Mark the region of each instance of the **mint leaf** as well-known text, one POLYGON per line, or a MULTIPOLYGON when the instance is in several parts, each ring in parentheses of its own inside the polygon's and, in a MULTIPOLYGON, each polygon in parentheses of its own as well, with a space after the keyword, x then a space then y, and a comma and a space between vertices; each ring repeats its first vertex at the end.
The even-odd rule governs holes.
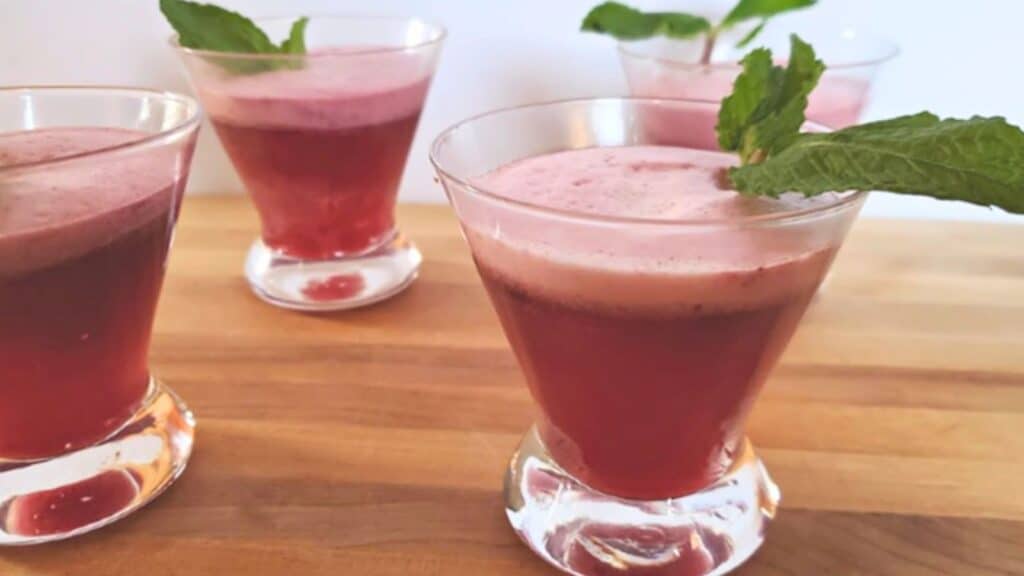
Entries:
POLYGON ((803 134, 782 152, 758 164, 731 169, 729 175, 736 189, 742 193, 774 196, 791 191, 811 195, 832 191, 859 190, 876 190, 962 201, 988 206, 996 206, 1014 213, 1024 213, 1024 131, 1001 118, 941 119, 928 112, 820 134, 803 134))
POLYGON ((724 29, 744 21, 759 18, 764 20, 781 13, 805 8, 815 5, 818 0, 740 0, 738 4, 730 11, 720 25, 724 29))
POLYGON ((737 43, 738 48, 745 48, 761 33, 772 16, 785 12, 813 6, 818 0, 741 0, 720 23, 713 25, 703 17, 684 13, 666 12, 643 12, 614 1, 608 1, 593 8, 583 20, 581 30, 607 34, 622 40, 636 40, 659 36, 680 39, 688 39, 706 33, 705 45, 700 58, 700 64, 708 65, 721 32, 750 19, 761 18, 760 22, 737 43))
POLYGON ((288 54, 302 54, 306 53, 305 36, 305 32, 309 19, 308 17, 302 17, 294 22, 290 30, 289 37, 280 45, 280 52, 288 54))
POLYGON ((791 53, 786 69, 773 65, 771 52, 765 49, 754 50, 742 60, 744 70, 735 80, 733 93, 723 100, 716 129, 720 147, 727 151, 738 151, 743 164, 757 162, 767 156, 784 150, 795 139, 804 123, 808 96, 817 83, 826 66, 816 56, 810 46, 794 34, 791 38, 791 53))
POLYGON ((180 44, 184 47, 216 51, 254 53, 276 53, 279 49, 254 22, 242 15, 211 4, 202 4, 180 0, 160 0, 160 9, 171 25, 178 32, 180 44))
POLYGON ((584 31, 607 34, 621 40, 632 40, 648 38, 659 35, 678 39, 692 38, 711 29, 711 23, 703 17, 682 13, 660 12, 643 12, 614 1, 608 1, 593 8, 584 18, 581 28, 584 31))
POLYGON ((830 133, 800 133, 808 98, 824 69, 809 45, 792 35, 791 55, 786 69, 773 65, 771 51, 756 49, 743 60, 744 69, 735 82, 732 94, 722 101, 717 129, 721 148, 739 153, 743 165, 726 171, 733 188, 741 193, 776 197, 791 191, 809 196, 833 191, 876 190, 969 202, 1024 214, 1024 131, 1001 118, 941 119, 928 112, 850 127, 830 133))
POLYGON ((817 59, 812 47, 797 36, 792 34, 790 56, 785 71, 782 75, 782 85, 769 104, 770 113, 752 126, 751 135, 747 144, 748 152, 759 149, 766 150, 770 155, 786 148, 791 140, 798 134, 805 121, 805 111, 807 107, 809 94, 813 91, 825 69, 824 63, 817 59))
POLYGON ((762 20, 759 24, 744 36, 736 45, 736 47, 742 49, 749 45, 763 30, 767 24, 767 20, 762 20))
POLYGON ((760 22, 736 44, 736 48, 743 48, 750 44, 763 30, 771 17, 786 12, 806 8, 815 5, 818 0, 740 0, 719 25, 719 29, 727 29, 748 20, 760 18, 760 22))
POLYGON ((733 92, 721 102, 716 129, 719 145, 724 151, 738 151, 744 139, 745 132, 756 120, 756 114, 761 113, 769 106, 773 90, 781 84, 782 69, 773 65, 771 51, 761 48, 751 52, 741 60, 743 70, 734 81, 733 92))
MULTIPOLYGON (((160 10, 178 34, 178 42, 183 47, 217 52, 267 54, 306 54, 305 33, 308 18, 301 18, 292 25, 289 37, 278 46, 250 19, 238 13, 210 4, 204 4, 182 0, 160 0, 160 10)), ((269 60, 216 59, 215 63, 230 71, 238 73, 254 73, 283 68, 301 67, 301 62, 269 60)))

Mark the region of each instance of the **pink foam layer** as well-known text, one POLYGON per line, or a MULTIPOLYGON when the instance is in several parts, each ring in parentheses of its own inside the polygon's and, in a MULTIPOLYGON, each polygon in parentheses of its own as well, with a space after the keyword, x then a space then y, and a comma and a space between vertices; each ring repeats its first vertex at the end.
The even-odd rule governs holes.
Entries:
POLYGON ((716 176, 724 169, 737 165, 739 159, 733 154, 677 147, 655 146, 629 146, 569 150, 530 158, 504 166, 478 179, 477 185, 505 197, 541 206, 597 215, 668 220, 695 220, 732 219, 789 211, 831 201, 831 198, 808 199, 787 197, 782 199, 743 196, 731 190, 721 190, 716 176))
MULTIPOLYGON (((168 149, 85 158, 46 168, 22 170, 7 176, 0 174, 0 274, 8 275, 45 267, 105 245, 168 210, 175 181, 175 165, 168 149)), ((146 136, 143 132, 110 128, 77 127, 73 128, 51 128, 0 134, 0 168, 22 163, 48 160, 131 142, 146 136)))
POLYGON ((424 55, 395 52, 352 54, 353 48, 333 48, 313 51, 301 69, 284 69, 248 75, 226 74, 208 69, 197 76, 196 82, 200 96, 210 116, 216 121, 242 125, 334 129, 382 123, 416 114, 421 109, 428 90, 434 62, 424 55))
MULTIPOLYGON (((464 214, 468 236, 478 262, 521 287, 565 301, 619 307, 660 309, 675 307, 704 310, 745 309, 813 290, 827 269, 839 239, 807 226, 781 227, 596 225, 556 219, 544 219, 511 210, 492 215, 464 214)), ((502 196, 547 207, 604 216, 701 221, 731 219, 788 211, 834 200, 828 197, 819 200, 750 198, 716 187, 715 172, 734 163, 731 155, 681 148, 639 147, 576 149, 532 158, 509 164, 476 180, 475 185, 502 196)))
MULTIPOLYGON (((715 69, 709 72, 703 69, 655 67, 647 68, 636 65, 635 69, 628 70, 632 93, 637 96, 660 98, 670 98, 718 101, 732 93, 734 81, 740 70, 732 68, 715 69)), ((856 124, 866 103, 870 86, 868 81, 860 78, 840 76, 826 73, 809 99, 807 114, 809 120, 835 128, 856 124)))

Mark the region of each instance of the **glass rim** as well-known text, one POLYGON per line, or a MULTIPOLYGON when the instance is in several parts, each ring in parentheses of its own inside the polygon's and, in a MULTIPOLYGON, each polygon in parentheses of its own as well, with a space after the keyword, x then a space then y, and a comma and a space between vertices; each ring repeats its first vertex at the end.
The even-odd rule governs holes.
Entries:
POLYGON ((92 157, 106 155, 139 148, 144 148, 158 142, 196 129, 201 122, 203 114, 201 104, 194 98, 177 92, 128 86, 106 85, 70 85, 39 85, 5 86, 0 87, 0 95, 11 93, 71 93, 82 92, 100 95, 121 93, 127 95, 156 97, 169 101, 175 101, 185 104, 190 112, 187 118, 170 128, 162 129, 139 139, 112 146, 108 146, 42 160, 4 165, 0 165, 0 175, 39 168, 92 157))
MULTIPOLYGON (((740 59, 707 63, 708 64, 666 56, 655 55, 635 48, 641 41, 618 41, 617 49, 621 56, 656 62, 678 68, 694 70, 701 69, 742 70, 740 59)), ((831 70, 848 70, 876 66, 892 60, 901 54, 902 50, 898 44, 886 37, 870 33, 865 34, 855 29, 844 29, 839 35, 852 31, 858 36, 882 44, 881 55, 871 58, 857 58, 834 62, 830 62, 826 59, 822 58, 826 66, 826 73, 831 70)))
POLYGON ((279 20, 293 20, 306 16, 311 20, 323 20, 361 22, 369 21, 399 23, 420 23, 434 32, 429 39, 413 44, 374 47, 349 51, 342 53, 308 54, 274 54, 211 50, 185 47, 179 43, 179 33, 173 33, 168 38, 168 44, 178 52, 189 55, 234 60, 265 61, 294 61, 315 58, 335 58, 356 57, 380 54, 389 54, 417 50, 442 43, 446 39, 448 32, 446 27, 439 23, 419 17, 334 13, 308 14, 306 15, 274 15, 251 18, 256 23, 279 20))
MULTIPOLYGON (((597 224, 615 224, 663 227, 737 227, 786 224, 840 212, 858 204, 869 192, 855 191, 840 192, 834 201, 810 207, 765 214, 735 218, 673 219, 597 214, 578 210, 552 207, 537 203, 514 199, 483 188, 471 182, 469 177, 455 174, 442 160, 443 149, 458 131, 478 121, 510 113, 546 109, 562 106, 618 102, 622 103, 677 106, 687 105, 718 106, 719 102, 711 100, 691 99, 671 99, 632 97, 586 97, 547 101, 501 108, 474 115, 446 128, 433 141, 430 147, 429 160, 440 176, 457 184, 475 195, 496 203, 534 213, 597 224)), ((809 121, 804 124, 816 131, 831 132, 826 126, 809 121)), ((572 149, 571 148, 550 151, 555 152, 572 149)), ((617 146, 596 146, 611 148, 617 146)))

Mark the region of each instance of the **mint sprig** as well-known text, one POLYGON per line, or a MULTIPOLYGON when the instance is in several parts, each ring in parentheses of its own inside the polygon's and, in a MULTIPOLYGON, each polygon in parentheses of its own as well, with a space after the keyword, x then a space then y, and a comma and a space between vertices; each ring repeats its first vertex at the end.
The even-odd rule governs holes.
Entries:
POLYGON ((306 54, 305 32, 309 19, 308 17, 302 17, 294 22, 290 30, 289 37, 281 43, 280 48, 281 52, 289 54, 306 54))
POLYGON ((817 0, 742 0, 729 12, 720 25, 724 29, 752 19, 761 19, 761 23, 774 16, 782 13, 809 7, 815 4, 817 0))
POLYGON ((656 12, 643 12, 617 2, 608 1, 592 9, 584 18, 581 30, 606 34, 622 40, 631 40, 642 39, 658 36, 681 39, 691 38, 711 29, 711 23, 705 18, 698 16, 682 13, 656 12))
POLYGON ((811 46, 793 35, 791 53, 786 69, 774 65, 771 51, 763 48, 755 50, 741 60, 745 70, 737 77, 733 93, 724 99, 720 109, 717 130, 720 147, 725 150, 738 151, 744 163, 758 160, 770 153, 777 152, 786 147, 804 123, 808 96, 816 85, 825 68, 823 62, 817 59, 811 46))
MULTIPOLYGON (((205 4, 181 0, 160 0, 159 7, 164 16, 178 34, 178 42, 183 47, 217 52, 263 54, 306 54, 305 31, 309 19, 304 17, 293 23, 289 36, 279 45, 271 41, 266 33, 250 19, 240 14, 212 4, 205 4)), ((296 66, 295 62, 268 60, 240 60, 223 59, 215 61, 223 67, 237 73, 251 73, 296 66)))
POLYGON ((739 153, 742 165, 727 172, 734 189, 744 194, 776 197, 789 191, 809 196, 836 191, 882 191, 962 201, 987 206, 995 206, 1014 213, 1024 213, 1024 131, 1001 118, 942 119, 928 112, 864 124, 826 133, 800 133, 809 92, 813 90, 824 67, 816 59, 812 48, 794 35, 790 61, 785 69, 772 64, 770 51, 759 49, 743 60, 744 69, 735 82, 732 94, 722 102, 717 129, 721 148, 739 153))
POLYGON ((723 32, 741 23, 760 18, 759 23, 738 42, 737 47, 742 48, 750 44, 761 32, 770 18, 779 14, 812 6, 818 0, 740 0, 721 22, 714 24, 702 16, 678 12, 644 12, 615 1, 608 1, 593 8, 585 17, 580 30, 611 35, 620 40, 637 40, 660 36, 676 39, 690 39, 705 34, 705 46, 700 60, 702 64, 709 64, 718 36, 723 32))

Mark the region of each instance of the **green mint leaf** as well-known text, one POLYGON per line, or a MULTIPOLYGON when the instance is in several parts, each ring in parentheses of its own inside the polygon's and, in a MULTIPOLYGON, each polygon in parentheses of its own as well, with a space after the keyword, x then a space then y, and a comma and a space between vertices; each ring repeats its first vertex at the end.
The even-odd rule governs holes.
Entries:
POLYGON ((739 152, 743 164, 759 161, 765 157, 785 149, 797 136, 804 122, 809 93, 813 90, 825 68, 824 64, 817 59, 811 45, 792 35, 790 57, 786 68, 773 65, 771 51, 764 49, 754 50, 742 60, 743 72, 737 77, 732 94, 723 100, 716 129, 720 146, 723 150, 739 152))
POLYGON ((620 40, 635 40, 661 36, 678 39, 692 38, 711 29, 711 23, 703 17, 682 13, 660 12, 643 12, 614 1, 608 1, 593 8, 584 18, 581 28, 584 31, 608 34, 620 40))
POLYGON ((755 114, 767 106, 774 87, 780 84, 781 68, 775 67, 772 62, 772 55, 769 50, 761 48, 754 50, 745 56, 741 62, 743 69, 734 82, 732 94, 723 99, 720 107, 716 129, 720 147, 726 151, 738 151, 743 140, 746 129, 755 122, 755 114))
MULTIPOLYGON (((289 37, 278 46, 250 19, 238 13, 210 4, 204 4, 182 0, 160 0, 160 10, 178 34, 178 42, 183 47, 217 52, 267 54, 306 54, 305 33, 308 18, 301 18, 292 25, 289 37)), ((211 59, 218 65, 231 72, 243 74, 257 73, 283 68, 302 67, 302 62, 271 59, 226 59, 211 59)))
POLYGON ((765 20, 771 17, 786 12, 806 8, 815 5, 818 0, 740 0, 738 4, 730 11, 720 25, 722 29, 731 27, 741 22, 759 18, 765 20))
POLYGON ((963 201, 986 206, 995 206, 1014 213, 1024 213, 1024 131, 1001 118, 941 119, 928 112, 889 120, 861 125, 829 133, 803 134, 784 150, 761 163, 731 169, 729 175, 735 188, 742 193, 775 196, 789 191, 812 195, 833 191, 858 190, 864 191, 877 190, 963 201))
POLYGON ((785 71, 782 75, 781 87, 770 102, 770 112, 752 127, 748 141, 748 150, 765 150, 770 155, 785 149, 796 136, 805 122, 805 111, 808 105, 808 97, 817 85, 825 67, 824 63, 817 59, 812 47, 792 34, 790 56, 785 71))
POLYGON ((179 36, 179 43, 185 47, 206 50, 229 52, 258 53, 278 53, 278 48, 254 22, 242 15, 211 4, 201 4, 184 0, 160 0, 160 9, 179 36))
POLYGON ((741 49, 747 47, 763 30, 767 23, 767 19, 764 19, 738 42, 737 41, 736 47, 741 49))
POLYGON ((305 32, 309 19, 308 17, 302 17, 294 22, 290 30, 289 37, 283 41, 280 47, 280 52, 288 54, 306 54, 305 36, 305 32))
POLYGON ((883 191, 963 201, 1024 214, 1024 131, 1001 118, 941 119, 928 112, 855 126, 828 133, 800 133, 809 94, 825 68, 809 45, 793 35, 790 59, 785 69, 773 64, 770 50, 753 50, 743 61, 743 71, 736 79, 732 94, 722 101, 717 129, 721 148, 739 153, 743 165, 726 171, 734 189, 745 194, 777 197, 791 191, 809 196, 834 191, 883 191))
POLYGON ((924 128, 933 126, 941 120, 935 114, 928 112, 921 112, 913 115, 909 115, 852 126, 848 127, 843 130, 844 134, 856 136, 862 132, 871 133, 880 133, 883 131, 898 129, 909 129, 924 128))

